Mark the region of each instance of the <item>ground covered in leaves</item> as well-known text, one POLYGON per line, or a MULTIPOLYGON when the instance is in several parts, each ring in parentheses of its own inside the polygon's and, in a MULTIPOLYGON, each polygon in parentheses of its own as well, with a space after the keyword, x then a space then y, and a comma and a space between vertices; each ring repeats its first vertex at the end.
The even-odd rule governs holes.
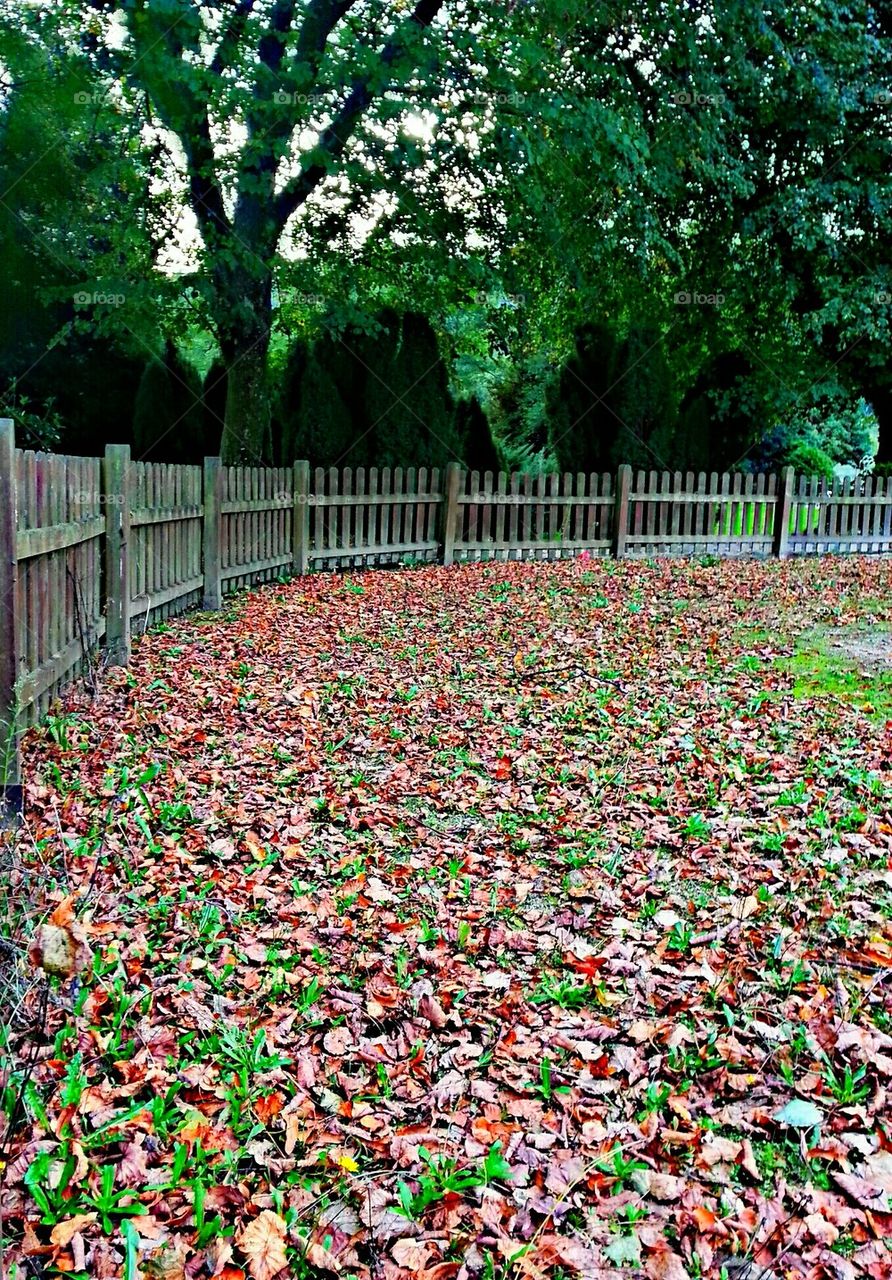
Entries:
POLYGON ((878 634, 892 616, 892 562, 854 558, 801 562, 499 564, 312 577, 238 598, 222 616, 195 615, 157 628, 137 643, 129 672, 105 672, 95 697, 79 693, 28 742, 26 824, 13 888, 54 913, 34 935, 10 1037, 19 1071, 4 1078, 6 1274, 123 1277, 421 1276, 425 1280, 644 1276, 653 1279, 892 1276, 892 856, 890 694, 882 673, 832 656, 834 632, 878 634))

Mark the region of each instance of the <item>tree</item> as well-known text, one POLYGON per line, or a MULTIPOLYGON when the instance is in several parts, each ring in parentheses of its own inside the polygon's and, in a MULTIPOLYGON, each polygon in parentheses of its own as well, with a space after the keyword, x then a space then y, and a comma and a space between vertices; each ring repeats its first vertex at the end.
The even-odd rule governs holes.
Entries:
POLYGON ((282 461, 289 463, 297 458, 306 458, 315 466, 361 466, 377 462, 364 423, 364 395, 366 368, 353 352, 362 335, 351 330, 342 339, 332 333, 324 333, 309 347, 299 342, 294 344, 286 366, 279 408, 283 445, 282 461))
MULTIPOLYGON (((3 263, 4 305, 0 312, 0 411, 18 421, 21 439, 36 448, 101 453, 109 421, 119 424, 117 439, 129 439, 133 404, 144 356, 117 338, 122 240, 138 226, 141 212, 138 140, 123 120, 115 118, 98 103, 79 101, 90 82, 85 60, 76 49, 66 59, 55 57, 57 26, 53 13, 0 14, 0 191, 0 254, 3 263), (108 195, 131 206, 129 232, 115 226, 108 195), (43 39, 33 38, 27 24, 40 20, 43 39)), ((134 262, 138 252, 135 237, 124 255, 134 262)))
POLYGON ((626 463, 642 467, 664 466, 676 460, 669 456, 677 411, 675 388, 666 356, 663 336, 658 328, 645 325, 633 325, 616 353, 613 384, 608 393, 607 402, 615 422, 611 459, 614 465, 626 463), (660 443, 668 456, 661 456, 660 443))
POLYGON ((675 403, 687 402, 702 373, 727 356, 749 364, 748 377, 711 395, 719 418, 749 414, 756 426, 788 418, 797 401, 820 400, 813 384, 835 377, 870 400, 883 422, 892 403, 887 358, 892 290, 882 247, 892 229, 889 72, 892 18, 868 0, 812 6, 753 0, 698 11, 653 0, 620 10, 582 0, 540 0, 495 6, 464 0, 168 0, 0 1, 9 61, 44 63, 56 88, 72 78, 84 103, 50 112, 21 76, 11 97, 26 113, 14 129, 11 109, 2 105, 7 136, 23 149, 15 195, 27 194, 26 235, 45 227, 71 297, 68 273, 86 263, 93 279, 127 279, 127 316, 76 306, 63 323, 153 350, 160 336, 176 339, 186 313, 215 332, 226 374, 223 451, 228 458, 280 456, 270 428, 272 334, 284 321, 273 300, 282 284, 348 308, 423 312, 438 333, 454 335, 461 359, 485 331, 488 387, 478 391, 499 430, 514 422, 520 435, 498 441, 506 457, 544 459, 543 371, 564 368, 579 330, 600 316, 620 343, 637 327, 660 333, 675 403), (41 136, 41 112, 59 144, 60 169, 78 199, 46 204, 52 176, 38 163, 41 191, 26 173, 41 136), (721 294, 722 307, 678 306, 676 297, 721 294), (65 118, 73 125, 74 150, 63 143, 65 118))
POLYGON ((892 320, 892 291, 886 249, 892 230, 892 10, 870 3, 794 6, 770 0, 712 7, 692 23, 688 7, 678 7, 679 25, 668 9, 644 4, 617 23, 608 10, 597 9, 565 49, 561 87, 581 108, 567 113, 559 131, 544 123, 536 147, 534 181, 516 184, 517 197, 509 208, 509 235, 518 243, 516 291, 544 290, 559 301, 565 322, 577 327, 594 315, 609 316, 614 333, 642 320, 661 329, 678 399, 709 393, 709 419, 745 453, 766 426, 821 398, 831 383, 865 396, 892 434, 892 367, 888 359, 892 320), (712 394, 703 377, 721 360, 747 366, 747 374, 712 394))
POLYGON ((430 467, 444 467, 449 461, 460 460, 461 444, 457 430, 455 407, 449 391, 447 375, 435 331, 426 317, 413 311, 400 315, 389 310, 380 317, 377 333, 357 341, 355 355, 364 370, 363 420, 357 426, 373 440, 374 456, 383 466, 423 465, 430 467))
POLYGON ((481 475, 487 471, 498 472, 501 464, 488 417, 476 396, 469 399, 459 401, 456 407, 456 426, 459 439, 461 458, 468 469, 478 471, 481 475))
POLYGON ((560 471, 598 471, 612 465, 612 447, 620 424, 607 400, 616 378, 618 347, 616 336, 610 327, 603 323, 584 326, 577 335, 574 353, 563 369, 549 396, 547 416, 551 432, 551 443, 560 471))
MULTIPOLYGON (((417 0, 414 7, 390 19, 387 6, 355 0, 233 0, 227 5, 189 0, 123 0, 129 38, 121 50, 105 46, 112 65, 147 101, 181 152, 189 203, 201 237, 206 299, 228 374, 222 450, 225 459, 271 456, 269 393, 267 365, 272 319, 272 291, 276 259, 290 222, 323 185, 334 195, 339 189, 335 173, 349 182, 381 151, 380 130, 405 111, 402 90, 413 104, 436 96, 443 84, 440 50, 447 41, 462 42, 461 55, 467 57, 474 5, 460 6, 454 23, 444 15, 444 0, 417 0), (246 138, 239 148, 223 145, 233 119, 240 123, 246 138), (361 123, 367 125, 363 143, 356 142, 361 123)), ((390 165, 421 160, 396 139, 390 165)))
POLYGON ((180 358, 172 343, 167 343, 163 351, 147 362, 141 378, 134 407, 133 440, 135 454, 139 460, 199 463, 205 454, 205 419, 201 382, 195 370, 180 358))

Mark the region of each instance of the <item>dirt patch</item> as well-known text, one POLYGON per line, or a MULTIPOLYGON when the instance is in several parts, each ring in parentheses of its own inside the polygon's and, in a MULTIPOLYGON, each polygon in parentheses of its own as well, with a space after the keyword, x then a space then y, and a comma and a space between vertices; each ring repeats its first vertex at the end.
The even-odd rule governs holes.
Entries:
POLYGON ((873 673, 892 669, 892 630, 885 628, 867 631, 855 627, 824 635, 824 642, 828 651, 834 655, 855 663, 863 670, 873 673))

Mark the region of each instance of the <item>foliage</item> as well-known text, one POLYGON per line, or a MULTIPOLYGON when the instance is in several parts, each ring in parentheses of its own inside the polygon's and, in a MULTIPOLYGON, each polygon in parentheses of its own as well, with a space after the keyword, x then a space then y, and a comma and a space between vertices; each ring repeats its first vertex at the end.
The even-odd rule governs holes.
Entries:
POLYGON ((458 440, 459 460, 464 462, 468 469, 484 474, 488 471, 497 472, 500 465, 500 460, 489 419, 480 402, 475 396, 469 399, 459 401, 455 408, 455 427, 458 440))
POLYGON ((610 465, 613 441, 617 438, 618 422, 609 409, 608 397, 615 380, 618 363, 617 339, 613 330, 604 325, 587 325, 577 334, 574 353, 564 368, 548 399, 547 416, 550 432, 550 446, 557 458, 560 471, 581 470, 586 472, 605 469, 610 465))
POLYGON ((412 312, 401 315, 387 311, 380 317, 378 330, 373 336, 357 339, 355 356, 365 371, 362 428, 370 437, 373 456, 380 465, 397 466, 410 459, 426 466, 444 467, 448 461, 460 459, 460 443, 454 405, 450 395, 446 369, 440 353, 436 334, 426 317, 412 312))
POLYGON ((814 446, 797 442, 791 449, 781 456, 783 464, 793 467, 797 474, 809 476, 818 476, 828 480, 833 479, 834 469, 833 459, 822 450, 814 446))
POLYGON ((872 411, 863 399, 855 400, 840 396, 823 398, 820 402, 794 411, 790 417, 769 429, 750 454, 754 466, 793 465, 802 470, 796 460, 796 455, 805 459, 815 454, 816 474, 824 474, 836 463, 859 467, 865 459, 873 458, 877 442, 877 423, 872 411))
MULTIPOLYGON (((0 0, 0 57, 7 72, 0 113, 4 141, 0 235, 9 295, 0 382, 16 386, 39 418, 59 413, 80 444, 103 422, 76 387, 88 345, 115 364, 144 363, 171 340, 203 376, 218 352, 228 373, 221 415, 226 456, 285 457, 279 411, 285 358, 295 340, 310 347, 328 330, 373 335, 382 313, 424 316, 445 366, 419 383, 417 410, 440 412, 444 376, 455 400, 477 398, 506 464, 590 469, 618 459, 721 469, 753 459, 764 435, 781 430, 848 462, 865 424, 833 427, 830 441, 804 438, 862 397, 876 415, 884 455, 892 414, 888 353, 892 290, 884 247, 892 230, 892 119, 888 99, 892 27, 886 10, 863 1, 814 7, 745 0, 692 24, 688 10, 646 0, 631 16, 574 1, 485 7, 472 0, 425 0, 395 9, 377 1, 128 0, 121 4, 0 0)), ((416 439, 405 410, 407 365, 398 340, 384 362, 398 383, 381 423, 388 458, 396 439, 418 442, 420 461, 441 461, 456 445, 447 420, 416 439)), ((118 389, 112 421, 131 420, 118 389)))
POLYGON ((616 354, 614 377, 608 396, 608 406, 615 419, 612 433, 614 437, 610 456, 614 466, 625 462, 640 466, 666 464, 659 451, 660 442, 672 442, 676 412, 675 392, 661 332, 656 328, 633 324, 616 354))
POLYGON ((723 1239, 779 1274, 791 1256, 816 1273, 837 1270, 839 1239, 865 1276, 886 1265, 876 1231, 887 1231, 888 1156, 879 1142, 892 1066, 888 857, 890 562, 882 557, 788 561, 502 563, 304 578, 235 597, 223 615, 190 614, 138 639, 128 673, 102 677, 95 697, 76 689, 26 744, 26 815, 8 905, 32 894, 31 965, 16 933, 1 954, 36 979, 18 987, 0 1096, 6 1269, 113 1275, 227 1272, 367 1275, 372 1252, 393 1277, 460 1268, 499 1278, 509 1256, 544 1280, 605 1270, 605 1259, 635 1258, 645 1280, 710 1272, 723 1239))
POLYGON ((347 348, 342 350, 337 339, 328 338, 318 341, 308 353, 301 345, 294 346, 285 371, 282 408, 283 461, 290 462, 297 458, 306 458, 314 465, 362 465, 369 453, 368 442, 361 440, 361 431, 353 411, 357 397, 356 377, 361 373, 347 348))
POLYGON ((179 357, 171 343, 162 352, 147 363, 138 387, 134 409, 133 440, 134 456, 145 461, 173 461, 183 463, 199 463, 208 451, 207 445, 214 441, 216 432, 212 430, 206 434, 202 384, 196 371, 179 357))

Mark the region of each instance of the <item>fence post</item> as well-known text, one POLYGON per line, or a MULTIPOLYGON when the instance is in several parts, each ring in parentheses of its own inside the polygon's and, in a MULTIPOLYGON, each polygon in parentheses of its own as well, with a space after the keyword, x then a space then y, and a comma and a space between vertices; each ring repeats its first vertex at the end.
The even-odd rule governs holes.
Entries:
POLYGON ((453 565, 458 513, 458 499, 462 469, 460 462, 451 461, 447 464, 445 482, 445 498, 443 507, 441 540, 442 544, 442 561, 444 566, 453 565))
POLYGON ((615 559, 621 559, 625 557, 626 540, 628 532, 632 469, 630 465, 624 464, 618 468, 617 484, 614 508, 614 520, 612 553, 615 559))
POLYGON ((17 582, 18 573, 16 540, 17 520, 17 498, 14 423, 9 419, 0 419, 0 829, 9 822, 15 823, 22 811, 22 794, 18 694, 18 605, 17 582))
POLYGON ((775 507, 775 513, 773 551, 774 556, 781 559, 788 557, 789 547, 790 519, 794 486, 794 469, 788 465, 781 470, 780 484, 775 507))
POLYGON ((310 468, 308 460, 300 460, 293 463, 293 573, 299 577, 307 574, 309 566, 309 536, 310 532, 309 509, 310 468))
POLYGON ((107 659, 111 666, 128 666, 130 659, 130 580, 129 561, 130 539, 130 447, 126 445, 106 445, 103 469, 103 498, 105 506, 106 572, 106 637, 107 659))
POLYGON ((203 609, 214 612, 222 607, 221 510, 222 474, 220 457, 205 457, 203 465, 203 536, 202 540, 203 586, 203 609))

